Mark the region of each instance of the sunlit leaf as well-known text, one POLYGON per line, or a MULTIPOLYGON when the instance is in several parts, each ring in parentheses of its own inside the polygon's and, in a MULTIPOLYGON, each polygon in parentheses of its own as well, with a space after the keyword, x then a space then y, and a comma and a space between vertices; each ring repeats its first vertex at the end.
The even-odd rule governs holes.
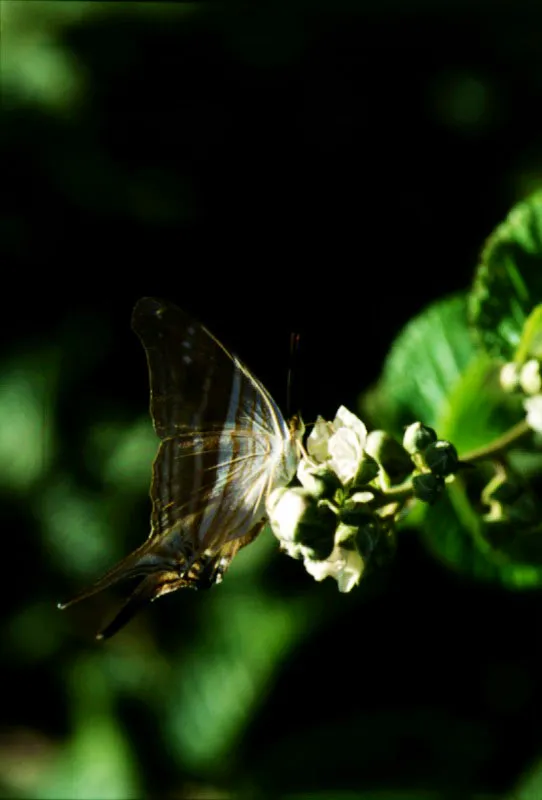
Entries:
POLYGON ((535 307, 527 319, 525 323, 519 345, 515 355, 515 362, 522 363, 530 358, 535 358, 542 361, 542 303, 535 307))
MULTIPOLYGON (((376 424, 387 426, 401 434, 401 425, 418 419, 435 428, 439 437, 447 439, 458 449, 460 457, 498 437, 523 416, 520 401, 503 393, 499 386, 495 363, 482 351, 477 351, 470 338, 465 310, 465 301, 461 298, 452 298, 433 305, 407 325, 394 344, 371 402, 377 415, 376 424)), ((530 588, 542 582, 542 569, 537 558, 531 563, 533 552, 530 538, 501 542, 498 548, 484 536, 480 517, 481 509, 473 509, 459 483, 448 487, 447 496, 431 507, 425 505, 417 508, 415 523, 423 529, 423 537, 433 554, 449 566, 480 580, 494 580, 518 588, 530 588)), ((411 516, 405 523, 414 523, 411 516)))
POLYGON ((504 222, 498 226, 487 242, 482 254, 469 300, 470 319, 478 334, 481 342, 490 354, 511 361, 520 342, 524 325, 533 308, 542 302, 542 191, 538 191, 514 207, 504 222))
POLYGON ((417 420, 434 427, 447 410, 450 393, 474 355, 474 348, 466 322, 466 300, 461 296, 455 296, 434 303, 409 322, 396 339, 385 362, 381 377, 365 405, 376 426, 382 427, 402 435, 403 427, 417 420))
POLYGON ((494 362, 483 352, 479 352, 472 358, 459 379, 451 386, 446 403, 436 416, 435 424, 439 437, 452 441, 462 457, 471 450, 486 444, 503 433, 524 416, 520 398, 504 394, 500 387, 494 362))

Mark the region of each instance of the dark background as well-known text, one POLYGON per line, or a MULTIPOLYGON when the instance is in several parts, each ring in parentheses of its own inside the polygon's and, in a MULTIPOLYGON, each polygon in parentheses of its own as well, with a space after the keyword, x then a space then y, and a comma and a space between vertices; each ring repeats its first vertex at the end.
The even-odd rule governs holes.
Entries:
MULTIPOLYGON (((284 408, 291 331, 302 332, 295 387, 305 418, 332 417, 341 402, 356 411, 359 394, 374 381, 396 332, 430 301, 468 287, 484 239, 518 200, 541 183, 542 12, 536 3, 354 3, 196 4, 7 2, 3 3, 2 105, 7 207, 1 240, 3 286, 0 395, 2 524, 6 545, 2 586, 6 698, 0 752, 0 781, 7 796, 120 797, 169 792, 170 796, 218 796, 218 792, 352 792, 361 797, 501 797, 541 762, 541 596, 472 583, 434 563, 411 532, 404 533, 394 563, 345 597, 329 581, 316 585, 295 562, 279 556, 269 533, 209 595, 176 595, 158 603, 111 643, 95 647, 91 634, 111 608, 110 597, 61 615, 54 607, 147 536, 147 489, 154 442, 146 413, 148 390, 143 352, 129 325, 132 304, 142 295, 164 296, 197 316, 248 363, 284 408)), ((542 779, 532 772, 521 797, 542 798, 542 779)))

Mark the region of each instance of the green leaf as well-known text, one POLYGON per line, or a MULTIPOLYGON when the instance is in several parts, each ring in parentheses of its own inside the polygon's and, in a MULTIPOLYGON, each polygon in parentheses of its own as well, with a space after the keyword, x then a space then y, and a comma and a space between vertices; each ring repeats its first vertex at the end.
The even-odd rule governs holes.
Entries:
POLYGON ((513 359, 521 338, 525 323, 534 306, 542 303, 542 191, 537 191, 526 200, 516 205, 505 220, 489 238, 483 250, 469 298, 469 316, 482 344, 489 354, 509 361, 513 359))
POLYGON ((520 780, 518 784, 511 793, 507 796, 506 800, 539 800, 542 796, 542 759, 539 759, 534 765, 520 780))
POLYGON ((520 343, 515 355, 515 360, 518 364, 522 364, 530 358, 536 358, 542 361, 542 304, 538 304, 529 316, 524 326, 520 343))
POLYGON ((403 427, 417 420, 435 428, 439 419, 445 413, 449 403, 449 395, 474 355, 474 349, 467 323, 466 302, 464 296, 452 296, 431 305, 408 323, 396 339, 386 360, 381 378, 369 396, 362 399, 363 410, 375 424, 402 437, 403 427))
MULTIPOLYGON (((377 424, 401 434, 401 426, 418 419, 434 428, 439 436, 453 442, 461 458, 469 451, 484 445, 501 435, 523 416, 520 399, 504 394, 499 386, 495 362, 483 351, 476 351, 470 338, 464 297, 453 297, 432 305, 409 323, 396 340, 372 398, 377 424)), ((510 541, 491 543, 482 528, 481 508, 473 509, 459 480, 447 488, 446 496, 433 506, 421 505, 406 518, 406 524, 415 524, 422 529, 424 541, 435 556, 452 568, 484 581, 494 581, 518 588, 527 588, 542 584, 542 566, 532 547, 532 538, 513 537, 510 541)))
MULTIPOLYGON (((432 507, 424 507, 422 526, 425 540, 432 552, 449 565, 478 579, 496 581, 508 586, 523 589, 542 584, 542 565, 540 555, 533 546, 534 534, 518 533, 497 544, 490 542, 484 530, 480 508, 473 509, 461 479, 447 487, 447 496, 432 507)), ((450 395, 448 404, 437 425, 439 435, 453 442, 461 456, 470 450, 486 444, 501 434, 521 418, 522 413, 519 400, 503 394, 499 391, 496 374, 491 361, 486 355, 482 354, 473 359, 450 395)))
POLYGON ((523 563, 514 560, 502 550, 496 550, 484 536, 481 518, 475 512, 469 502, 464 488, 458 483, 449 486, 446 494, 433 506, 426 506, 422 526, 423 538, 432 554, 447 566, 478 580, 496 582, 511 588, 528 590, 542 585, 542 564, 523 563))
POLYGON ((439 437, 453 442, 461 457, 471 450, 485 445, 502 434, 521 419, 524 415, 520 397, 503 393, 499 385, 498 372, 495 368, 495 363, 484 352, 480 352, 472 359, 460 378, 450 390, 446 403, 441 408, 436 420, 436 427, 439 437))

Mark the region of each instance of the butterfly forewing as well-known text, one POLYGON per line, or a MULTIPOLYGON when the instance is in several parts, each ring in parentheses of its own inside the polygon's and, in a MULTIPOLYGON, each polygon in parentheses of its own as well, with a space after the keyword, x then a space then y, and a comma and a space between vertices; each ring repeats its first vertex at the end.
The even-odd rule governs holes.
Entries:
POLYGON ((221 431, 226 427, 263 425, 266 431, 280 433, 286 427, 278 409, 267 392, 241 362, 227 351, 209 331, 183 311, 172 304, 152 298, 142 298, 135 306, 132 316, 132 327, 141 340, 147 356, 151 394, 150 410, 156 432, 161 439, 184 432, 221 431))
POLYGON ((240 361, 229 353, 205 328, 175 306, 150 298, 142 298, 133 311, 132 325, 141 340, 147 355, 151 392, 151 413, 156 431, 162 440, 153 468, 151 536, 168 535, 173 548, 190 553, 211 548, 218 549, 225 541, 246 535, 254 523, 254 511, 262 511, 270 479, 278 477, 270 464, 280 471, 281 463, 273 464, 273 457, 280 459, 284 442, 290 434, 278 408, 265 389, 240 361))

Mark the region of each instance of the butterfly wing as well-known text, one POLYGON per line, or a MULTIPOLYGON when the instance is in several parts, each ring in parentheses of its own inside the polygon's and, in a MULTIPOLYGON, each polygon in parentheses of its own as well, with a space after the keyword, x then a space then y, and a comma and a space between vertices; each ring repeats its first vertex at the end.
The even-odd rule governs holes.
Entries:
POLYGON ((265 514, 265 499, 270 489, 291 479, 297 463, 297 447, 278 408, 263 385, 202 326, 174 305, 154 298, 143 298, 135 305, 131 325, 142 342, 147 357, 151 393, 150 410, 156 432, 161 441, 153 467, 151 530, 148 540, 91 587, 70 601, 69 605, 127 578, 146 576, 102 636, 113 635, 144 603, 182 587, 202 588, 215 582, 225 571, 240 548, 254 539, 262 527, 265 514))
POLYGON ((235 356, 231 355, 207 329, 173 304, 153 298, 141 298, 133 309, 132 328, 141 340, 147 357, 151 394, 150 413, 159 438, 164 439, 184 433, 221 431, 225 428, 257 428, 282 436, 288 434, 288 428, 278 408, 265 388, 235 356))
POLYGON ((217 549, 227 540, 244 536, 252 526, 254 516, 264 515, 265 497, 272 479, 287 482, 291 476, 290 432, 278 408, 263 385, 202 326, 172 304, 151 298, 142 298, 133 311, 132 326, 142 342, 147 356, 151 394, 151 414, 156 432, 162 440, 153 466, 151 536, 167 536, 175 541, 175 549, 202 552, 211 547, 217 549))

